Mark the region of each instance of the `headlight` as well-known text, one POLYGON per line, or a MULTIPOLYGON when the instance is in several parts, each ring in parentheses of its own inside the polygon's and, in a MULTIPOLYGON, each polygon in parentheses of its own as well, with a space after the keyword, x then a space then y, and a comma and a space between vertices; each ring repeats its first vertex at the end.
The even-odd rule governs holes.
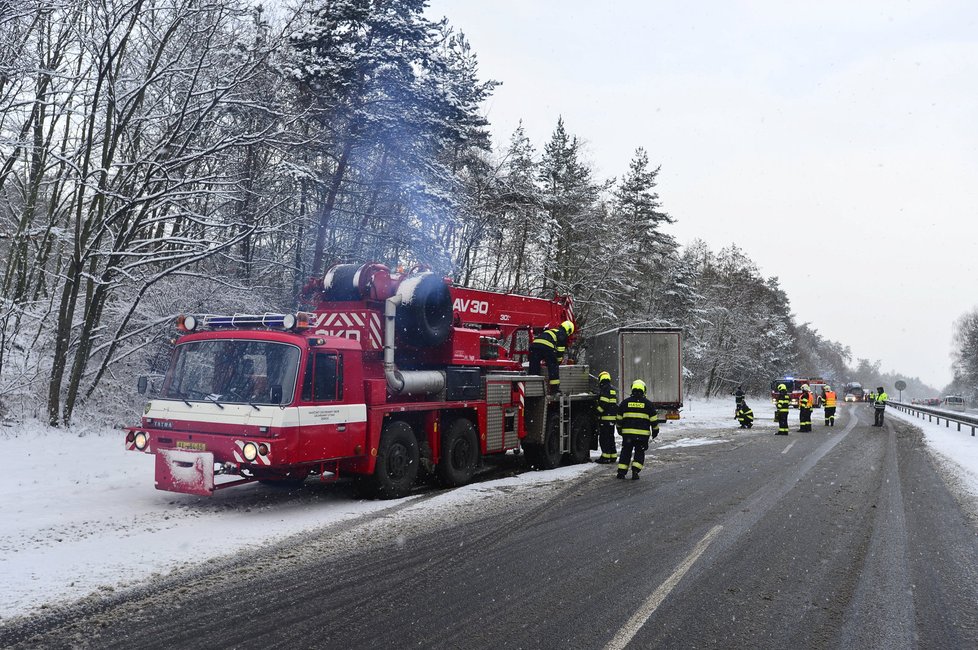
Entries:
POLYGON ((134 442, 137 449, 141 451, 147 447, 148 441, 148 437, 147 433, 143 432, 139 432, 135 434, 134 442))
POLYGON ((189 332, 195 330, 197 326, 197 319, 192 315, 179 315, 177 319, 177 326, 179 330, 189 332))
POLYGON ((249 442, 244 445, 242 452, 245 459, 249 462, 254 461, 258 454, 258 449, 254 442, 249 442))

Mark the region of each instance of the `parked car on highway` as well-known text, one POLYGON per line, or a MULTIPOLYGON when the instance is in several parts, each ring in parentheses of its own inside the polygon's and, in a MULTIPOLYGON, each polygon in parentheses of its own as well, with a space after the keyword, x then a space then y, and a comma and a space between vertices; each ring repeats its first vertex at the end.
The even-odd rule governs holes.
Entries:
POLYGON ((951 396, 945 396, 941 401, 941 407, 945 409, 959 411, 965 411, 966 407, 965 400, 960 396, 949 395, 951 396))

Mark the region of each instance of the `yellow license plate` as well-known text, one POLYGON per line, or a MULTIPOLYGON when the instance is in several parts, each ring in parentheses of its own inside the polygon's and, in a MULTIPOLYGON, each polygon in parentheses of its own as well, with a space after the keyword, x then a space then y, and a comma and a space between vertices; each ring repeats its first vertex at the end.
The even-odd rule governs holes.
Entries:
POLYGON ((197 451, 206 451, 206 444, 201 442, 177 441, 175 446, 179 449, 183 449, 197 451))

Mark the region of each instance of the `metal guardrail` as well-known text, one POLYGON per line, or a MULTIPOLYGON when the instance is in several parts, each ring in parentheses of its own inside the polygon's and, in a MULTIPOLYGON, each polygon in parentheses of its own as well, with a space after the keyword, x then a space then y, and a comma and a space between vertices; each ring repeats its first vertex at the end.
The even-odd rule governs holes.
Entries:
POLYGON ((933 422, 936 418, 936 424, 940 424, 941 420, 945 420, 945 426, 949 429, 951 423, 956 423, 958 432, 963 425, 971 428, 971 436, 975 436, 978 428, 978 417, 971 416, 960 413, 953 413, 940 409, 912 404, 907 404, 894 401, 888 401, 886 406, 897 408, 904 412, 911 414, 922 419, 926 416, 929 422, 933 422))

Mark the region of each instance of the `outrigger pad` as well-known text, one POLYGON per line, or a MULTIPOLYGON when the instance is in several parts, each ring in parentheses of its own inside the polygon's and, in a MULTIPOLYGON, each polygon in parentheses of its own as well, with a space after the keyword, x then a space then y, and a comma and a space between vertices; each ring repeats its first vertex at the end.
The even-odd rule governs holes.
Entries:
POLYGON ((214 477, 214 457, 212 452, 201 452, 167 449, 161 449, 156 451, 156 462, 155 483, 157 489, 204 496, 211 496, 215 490, 214 477))

